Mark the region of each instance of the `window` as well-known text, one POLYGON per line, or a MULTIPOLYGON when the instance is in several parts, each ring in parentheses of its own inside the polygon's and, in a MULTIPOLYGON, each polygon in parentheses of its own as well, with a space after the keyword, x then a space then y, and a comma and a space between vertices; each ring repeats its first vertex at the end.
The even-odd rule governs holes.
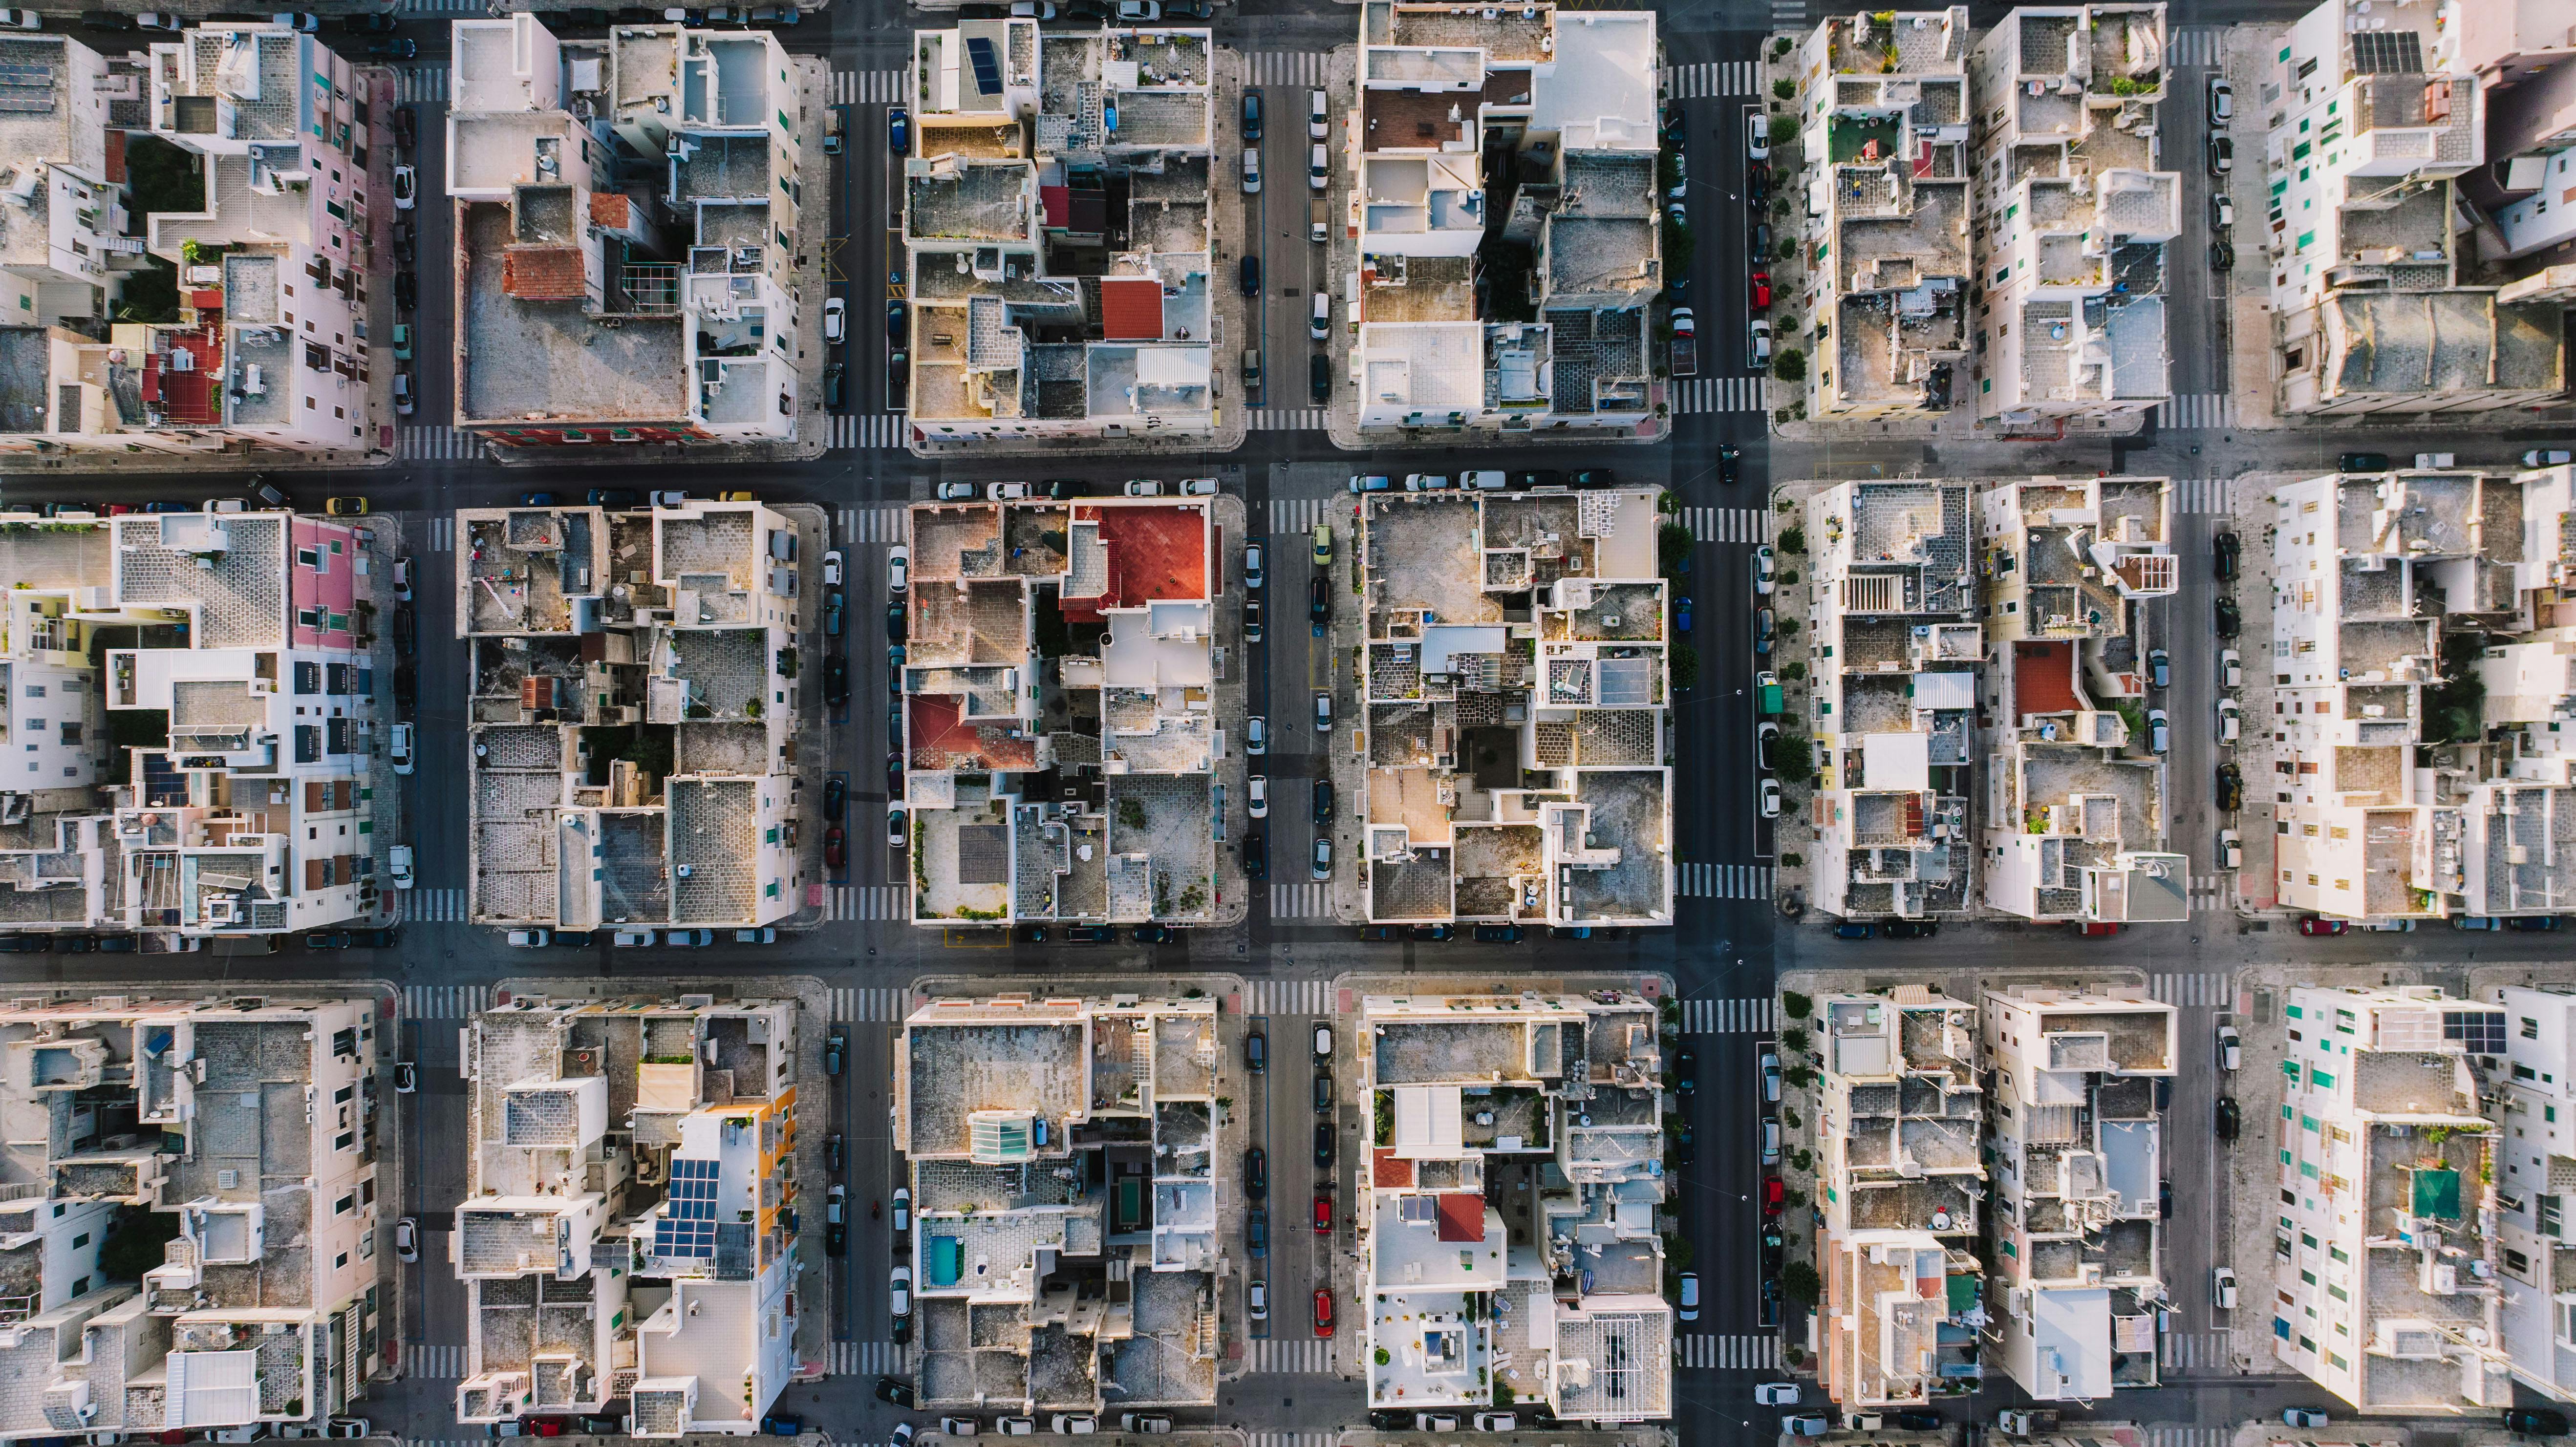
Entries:
POLYGON ((351 1149, 354 1144, 354 1134, 350 1132, 341 1132, 335 1137, 333 1147, 334 1151, 345 1151, 351 1149))
POLYGON ((2561 1237, 2560 1196, 2544 1194, 2537 1197, 2538 1211, 2538 1229, 2540 1234, 2554 1239, 2561 1237))
POLYGON ((2529 1262, 2524 1253, 2510 1248, 2505 1248, 2503 1252, 2504 1263, 2508 1271, 2518 1274, 2528 1273, 2529 1262))
POLYGON ((347 1215, 355 1208, 355 1195, 344 1195, 335 1202, 334 1215, 347 1215))
POLYGON ((76 1235, 72 1242, 72 1249, 77 1250, 87 1247, 92 1239, 91 1234, 84 1232, 76 1235))

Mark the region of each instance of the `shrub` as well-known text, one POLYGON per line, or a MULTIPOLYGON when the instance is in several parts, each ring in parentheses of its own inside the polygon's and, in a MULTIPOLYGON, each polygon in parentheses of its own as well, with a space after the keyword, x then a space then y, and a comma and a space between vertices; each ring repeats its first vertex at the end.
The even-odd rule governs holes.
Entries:
POLYGON ((1790 1019, 1805 1019, 1810 1016, 1813 1006, 1812 998, 1802 993, 1794 991, 1782 991, 1780 997, 1782 1011, 1790 1019))
POLYGON ((1677 643, 1671 646, 1669 653, 1670 672, 1674 689, 1687 690, 1695 687, 1699 677, 1699 660, 1694 646, 1677 643))
POLYGON ((1780 1043, 1784 1049, 1802 1055, 1810 1049, 1811 1039, 1807 1031, 1799 1027, 1790 1027, 1780 1032, 1780 1043))
POLYGON ((1784 783, 1799 785, 1810 783, 1815 775, 1812 744, 1804 735, 1782 734, 1773 753, 1772 769, 1784 783))
POLYGON ((1788 100, 1793 98, 1795 93, 1795 82, 1788 78, 1782 78, 1774 81, 1772 89, 1774 96, 1781 100, 1788 100))
POLYGON ((1780 349, 1773 357, 1772 372, 1780 381, 1799 382, 1804 380, 1807 372, 1806 357, 1802 350, 1794 347, 1780 349))
POLYGON ((1781 857, 1781 863, 1786 867, 1794 868, 1804 865, 1803 856, 1794 852, 1786 852, 1781 857))
POLYGON ((1776 550, 1780 553, 1790 555, 1800 555, 1806 551, 1806 539, 1802 526, 1791 526, 1782 529, 1778 535, 1775 544, 1776 550))
POLYGON ((1791 1261, 1783 1265, 1780 1274, 1780 1283, 1783 1296, 1802 1305, 1813 1306, 1821 1297, 1821 1279, 1813 1265, 1804 1261, 1791 1261))
POLYGON ((1783 682, 1793 682, 1803 680, 1807 675, 1807 665, 1802 661, 1792 661, 1782 665, 1778 673, 1783 682))
POLYGON ((1788 54, 1793 47, 1793 41, 1789 38, 1784 36, 1775 38, 1770 54, 1772 58, 1776 60, 1788 54))
POLYGON ((1799 129, 1798 118, 1788 115, 1778 115, 1770 118, 1768 128, 1768 141, 1771 146, 1784 146, 1795 139, 1799 129))
POLYGON ((1792 1089, 1803 1089, 1813 1080, 1813 1072, 1806 1066, 1793 1064, 1786 1067, 1783 1072, 1783 1082, 1792 1089))

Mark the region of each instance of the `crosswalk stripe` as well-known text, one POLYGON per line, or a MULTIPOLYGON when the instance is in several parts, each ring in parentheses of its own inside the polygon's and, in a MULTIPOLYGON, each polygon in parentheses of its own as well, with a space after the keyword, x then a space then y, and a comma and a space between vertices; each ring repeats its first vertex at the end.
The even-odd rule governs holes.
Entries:
POLYGON ((907 1346, 885 1341, 832 1341, 830 1345, 828 1375, 902 1374, 908 1371, 909 1350, 907 1346))
POLYGON ((1330 52, 1256 52, 1246 56, 1254 86, 1292 85, 1321 86, 1329 82, 1330 52))
POLYGON ((1752 96, 1758 93, 1760 63, 1756 61, 1728 61, 1685 64, 1663 68, 1663 82, 1671 98, 1680 99, 1752 96))
POLYGON ((1253 1432, 1243 1434, 1248 1447, 1332 1447, 1339 1439, 1339 1434, 1329 1432, 1301 1433, 1253 1432))
POLYGON ((839 509, 840 537, 845 544, 888 544, 904 541, 906 509, 900 505, 839 509))
POLYGON ((444 1345, 412 1343, 405 1346, 404 1366, 405 1374, 416 1379, 441 1380, 462 1379, 465 1362, 465 1348, 459 1345, 444 1345))
MULTIPOLYGON (((2162 1337, 2160 1359, 2166 1369, 2187 1371, 2212 1368, 2226 1368, 2229 1364, 2230 1333, 2222 1331, 2206 1332, 2168 1332, 2162 1337)), ((2160 1445, 2167 1433, 2184 1431, 2222 1433, 2228 1429, 2162 1429, 2156 1434, 2160 1445)), ((2177 1441, 2164 1447, 2200 1447, 2195 1443, 2177 1441)))
POLYGON ((1255 980, 1247 982, 1248 1013, 1260 1015, 1320 1015, 1334 1013, 1334 988, 1327 980, 1255 980))
POLYGON ((439 425, 404 425, 397 428, 396 458, 407 461, 446 460, 471 460, 478 455, 480 440, 475 434, 456 427, 439 425))
POLYGON ((1775 866, 1726 864, 1686 861, 1677 865, 1678 891, 1681 897, 1768 901, 1773 896, 1776 874, 1775 866))
MULTIPOLYGON (((398 95, 404 103, 444 102, 447 98, 447 66, 420 66, 398 71, 398 95)), ((476 5, 473 10, 479 14, 483 7, 476 5)))
POLYGON ((1255 1338, 1249 1342, 1250 1371, 1260 1373, 1322 1374, 1332 1371, 1332 1341, 1305 1337, 1287 1338, 1255 1338))
POLYGON ((2233 909, 2235 892, 2235 876, 2223 873, 2192 876, 2189 895, 2191 908, 2195 910, 2223 911, 2233 909))
POLYGON ((1334 917, 1331 906, 1329 881, 1305 883, 1275 883, 1270 886, 1271 911, 1273 918, 1306 919, 1328 919, 1334 917))
POLYGON ((1299 536, 1309 535, 1316 523, 1328 520, 1327 515, 1333 504, 1327 499, 1304 498, 1300 499, 1273 499, 1270 503, 1270 531, 1276 535, 1299 536))
POLYGON ((2198 514, 2233 515, 2233 478, 2178 478, 2174 481, 2175 493, 2175 511, 2180 514, 2198 514))
POLYGON ((1775 1028, 1776 1012, 1774 1001, 1767 997, 1729 999, 1687 999, 1682 1001, 1682 1031, 1686 1034, 1770 1033, 1775 1028))
POLYGON ((1765 386, 1766 379, 1759 376, 1714 376, 1677 379, 1673 384, 1673 412, 1680 414, 1762 412, 1767 405, 1765 386))
POLYGON ((1764 513, 1757 508, 1686 507, 1680 510, 1683 521, 1698 542, 1752 544, 1764 541, 1764 513))
POLYGON ((831 447, 836 450, 889 449, 904 446, 904 413, 871 413, 834 414, 831 418, 831 447))
POLYGON ((899 67, 865 70, 836 70, 833 75, 833 103, 837 105, 872 104, 888 104, 900 100, 903 90, 905 70, 899 67))
POLYGON ((2156 420, 2160 428, 2187 430, 2212 430, 2235 425, 2235 411, 2232 396, 2220 394, 2176 394, 2156 407, 2156 420))
POLYGON ((2177 66, 2218 66, 2223 65, 2224 53, 2223 31, 2214 27, 2187 26, 2176 29, 2171 36, 2170 52, 2177 66))
POLYGON ((905 1016, 909 1005, 909 992, 903 987, 836 987, 831 990, 831 1017, 834 1021, 852 1023, 897 1023, 905 1016))
POLYGON ((1807 7, 1804 0, 1771 0, 1771 31, 1775 33, 1801 31, 1807 27, 1807 7))
POLYGON ((491 988, 484 986, 443 986, 415 985, 403 987, 402 1008, 405 1015, 419 1020, 462 1020, 487 1008, 491 988))
POLYGON ((1779 1339, 1773 1333, 1683 1335, 1676 1338, 1676 1351, 1681 1368, 1703 1370, 1777 1370, 1780 1365, 1779 1339))
POLYGON ((1259 431, 1307 431, 1322 430, 1325 426, 1324 408, 1255 408, 1249 410, 1249 429, 1259 431))
POLYGON ((450 923, 465 922, 468 917, 467 891, 462 888, 421 888, 397 892, 405 921, 413 923, 450 923))
POLYGON ((2234 1002, 2226 974, 2219 972, 2159 972, 2148 975, 2150 997, 2160 1002, 2181 1007, 2232 1009, 2234 1002))
POLYGON ((833 921, 886 921, 907 919, 909 913, 907 892, 902 885, 833 885, 827 897, 827 919, 833 921))

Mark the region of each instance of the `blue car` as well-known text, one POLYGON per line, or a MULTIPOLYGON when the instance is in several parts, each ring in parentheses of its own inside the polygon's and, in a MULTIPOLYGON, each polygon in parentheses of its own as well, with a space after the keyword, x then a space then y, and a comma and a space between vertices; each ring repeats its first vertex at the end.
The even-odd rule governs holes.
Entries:
POLYGON ((1685 595, 1675 598, 1675 626, 1678 632, 1689 633, 1692 629, 1692 599, 1685 595))
POLYGON ((892 153, 898 155, 909 155, 909 113, 904 107, 896 106, 889 109, 887 122, 889 146, 892 153))

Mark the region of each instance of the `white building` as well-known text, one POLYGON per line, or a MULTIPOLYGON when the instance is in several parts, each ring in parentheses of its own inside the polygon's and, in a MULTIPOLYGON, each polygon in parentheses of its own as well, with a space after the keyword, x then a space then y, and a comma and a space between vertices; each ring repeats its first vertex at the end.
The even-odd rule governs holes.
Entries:
POLYGON ((2030 920, 2123 923, 2180 922, 2190 914, 2188 859, 2166 848, 2165 759, 2153 746, 2148 705, 2147 611, 2179 587, 2171 541, 2171 487, 2165 478, 2121 476, 2074 480, 2040 478, 1999 483, 1979 495, 1984 616, 1994 655, 1986 679, 1987 748, 1983 886, 1989 906, 2030 920))
MULTIPOLYGON (((19 32, 0 39, 0 65, 10 77, 8 110, 0 111, 0 156, 8 178, 0 184, 0 319, 39 328, 101 319, 124 266, 139 264, 142 241, 125 236, 125 188, 108 180, 109 91, 132 77, 110 75, 107 60, 75 38, 19 32)), ((37 396, 12 400, 41 409, 45 399, 37 396)))
MULTIPOLYGON (((2270 1144, 2278 1151, 2278 1214, 2270 1334, 2275 1356, 2358 1408, 2418 1415, 2488 1413, 2511 1404, 2512 1372, 2502 1330, 2498 1212, 2518 1177, 2492 1175, 2505 1143, 2481 1112, 2479 1079, 2471 1057, 2501 1057, 2510 1033, 2506 1010, 2444 997, 2437 987, 2345 988, 2292 988, 2284 1011, 2290 1055, 2282 1061, 2283 1103, 2270 1144)), ((2259 1147, 2266 1110, 2247 1123, 2259 1147)), ((2256 1288, 2245 1307, 2259 1318, 2264 1299, 2256 1288)))
POLYGON ((467 1294, 463 1379, 454 1384, 456 1420, 466 1428, 601 1411, 616 1397, 630 1401, 629 1434, 668 1440, 699 1433, 750 1436, 797 1369, 797 1214, 820 1221, 822 1192, 802 1193, 796 1163, 797 1008, 793 1002, 691 995, 677 999, 552 1000, 529 995, 471 1017, 463 1034, 461 1071, 468 1084, 467 1184, 448 1241, 448 1263, 467 1294))
POLYGON ((2159 113, 2172 70, 2163 4, 2020 6, 1989 31, 1970 56, 1970 79, 1981 108, 1977 129, 1976 274, 1989 283, 1982 314, 1977 416, 2014 427, 2143 413, 2170 393, 2165 293, 2167 245, 2184 232, 2180 176, 2163 165, 2159 113))
POLYGON ((1357 266, 1328 283, 1342 314, 1334 348, 1353 385, 1359 427, 1425 441, 1467 432, 1594 437, 1636 429, 1654 416, 1648 389, 1661 367, 1647 311, 1664 286, 1659 178, 1657 16, 1651 11, 1562 10, 1553 4, 1484 10, 1450 4, 1371 0, 1360 6, 1358 107, 1335 116, 1333 141, 1347 185, 1340 228, 1357 266), (1529 259, 1526 295, 1478 298, 1476 257, 1490 234, 1529 259), (1500 154, 1517 175, 1487 177, 1486 159, 1500 154))
POLYGON ((803 109, 786 54, 768 31, 698 31, 674 25, 618 25, 601 41, 560 42, 534 14, 454 22, 445 191, 453 204, 457 255, 453 360, 458 423, 495 446, 790 442, 796 431, 801 300, 794 289, 802 236, 800 164, 803 109))
POLYGON ((2176 1009, 2130 993, 2028 988, 1984 993, 1984 1044, 1995 1087, 1988 1121, 1995 1184, 1993 1286, 1984 1338, 1995 1346, 2002 1369, 2035 1401, 2100 1402, 2120 1390, 2160 1386, 2160 1311, 2168 1306, 2160 1200, 2164 1125, 2156 1091, 2177 1073, 2176 1009))
MULTIPOLYGON (((1814 578, 1807 650, 1816 774, 1808 822, 1814 831, 1813 904, 1826 915, 1862 920, 1964 913, 1969 903, 1974 860, 1967 827, 1968 774, 1974 748, 1975 672, 1984 651, 1973 586, 1975 506, 1969 483, 1911 479, 1838 483, 1808 496, 1803 520, 1814 578)), ((1783 746, 1806 747, 1792 732, 1783 746)))
POLYGON ((1604 1426, 1672 1417, 1673 1310, 1662 1296, 1666 1256, 1653 1224, 1664 1198, 1660 1035, 1653 1003, 1635 995, 1559 997, 1524 995, 1368 996, 1362 1003, 1359 1084, 1370 1129, 1354 1222, 1362 1258, 1360 1298, 1371 1409, 1476 1410, 1495 1402, 1497 1385, 1565 1420, 1604 1426), (1523 1232, 1519 1241, 1495 1201, 1508 1203, 1523 1232))
POLYGON ((2576 1042, 2576 997, 2563 988, 2506 986, 2496 992, 2507 1026, 2504 1042, 2506 1070, 2490 1071, 2488 1113, 2498 1126, 2496 1154, 2503 1167, 2496 1182, 2501 1270, 2507 1284, 2501 1304, 2501 1339, 2510 1353, 2513 1375, 2522 1384, 2560 1401, 2576 1400, 2576 1243, 2565 1239, 2563 1215, 2571 1184, 2576 1182, 2576 1070, 2571 1070, 2570 1045, 2576 1042))
POLYGON ((94 1433, 202 1435, 229 1430, 320 1435, 331 1415, 348 1411, 389 1354, 390 1302, 379 1301, 380 1250, 391 1217, 378 1193, 378 1001, 245 995, 186 999, 110 995, 72 1000, 21 998, 0 1011, 0 1117, 13 1123, 0 1157, 0 1442, 94 1433), (108 1274, 139 1242, 159 1241, 162 1260, 135 1279, 108 1274))
POLYGON ((903 228, 911 312, 898 350, 910 355, 908 409, 915 443, 1213 437, 1217 422, 1217 304, 1212 280, 1213 46, 1204 28, 1042 32, 1034 19, 985 19, 915 33, 906 94, 913 111, 914 141, 904 166, 903 228))

